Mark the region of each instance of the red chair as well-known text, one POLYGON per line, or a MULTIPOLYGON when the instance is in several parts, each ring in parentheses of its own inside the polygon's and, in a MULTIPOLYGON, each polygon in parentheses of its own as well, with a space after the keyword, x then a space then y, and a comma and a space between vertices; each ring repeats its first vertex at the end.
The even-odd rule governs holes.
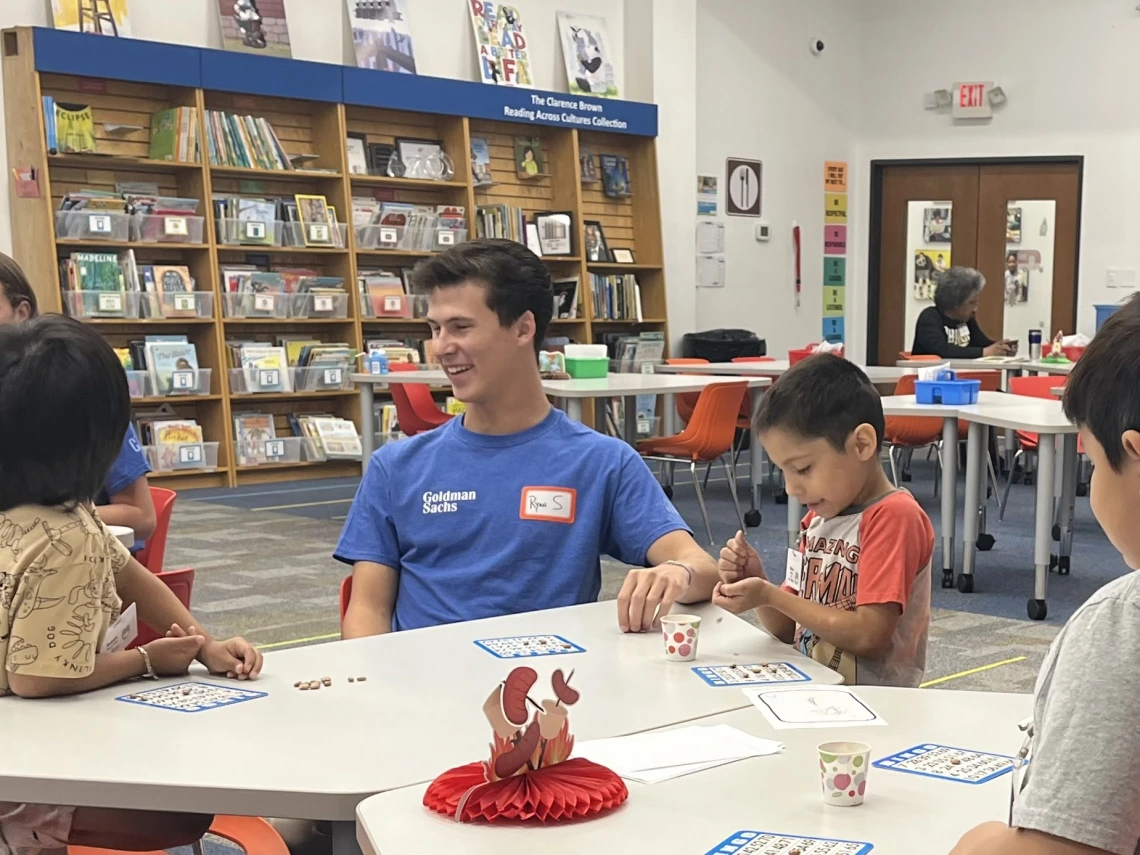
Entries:
MULTIPOLYGON (((225 839, 236 845, 247 855, 289 855, 289 849, 281 837, 266 820, 255 817, 223 816, 215 817, 208 833, 225 839)), ((66 848, 69 855, 120 855, 121 851, 78 846, 70 846, 66 848)), ((197 855, 202 855, 203 850, 200 841, 191 847, 197 855)), ((161 851, 137 853, 135 855, 167 855, 161 851)))
POLYGON ((345 616, 350 602, 352 589, 352 575, 350 574, 342 579, 340 586, 339 593, 340 621, 343 622, 345 616))
MULTIPOLYGON (((699 397, 700 393, 683 393, 675 395, 675 406, 677 414, 682 423, 687 424, 690 420, 699 397)), ((665 360, 667 365, 686 365, 709 364, 709 360, 701 358, 670 358, 665 360)))
MULTIPOLYGON (((195 571, 192 567, 179 570, 163 572, 156 574, 173 592, 180 602, 188 609, 190 608, 195 571)), ((161 633, 140 622, 138 635, 131 648, 140 646, 165 636, 165 627, 161 633)))
POLYGON ((671 469, 677 462, 688 462, 708 535, 710 544, 714 543, 701 483, 697 476, 697 464, 720 460, 725 470, 741 529, 745 529, 746 525, 736 493, 736 469, 723 456, 732 452, 740 403, 748 387, 747 382, 712 383, 699 393, 698 401, 686 428, 679 434, 638 442, 638 450, 644 459, 670 464, 671 469))
MULTIPOLYGON (((396 407, 400 430, 409 437, 441 426, 453 417, 439 410, 432 397, 429 387, 425 384, 415 384, 393 383, 389 387, 396 407)), ((418 371, 418 365, 404 363, 398 363, 390 365, 390 371, 397 372, 418 371)))
POLYGON ((161 574, 172 511, 177 495, 175 491, 169 489, 151 486, 150 492, 156 515, 156 526, 154 531, 145 542, 143 547, 135 556, 139 563, 154 573, 161 574))
POLYGON ((934 355, 914 355, 909 351, 901 351, 899 354, 899 360, 913 361, 934 362, 941 361, 941 357, 934 355))
MULTIPOLYGON (((1010 393, 1016 395, 1051 400, 1058 399, 1051 390, 1067 385, 1068 376, 1045 376, 1018 376, 1009 378, 1010 393)), ((1003 519, 1006 506, 1016 471, 1018 460, 1029 454, 1035 454, 1039 444, 1039 437, 1037 433, 1018 430, 1016 434, 1019 446, 1013 458, 999 507, 999 520, 1003 519)), ((1078 455, 1084 455, 1083 443, 1078 435, 1078 455)), ((1025 474, 1025 483, 1032 483, 1032 476, 1025 474)))

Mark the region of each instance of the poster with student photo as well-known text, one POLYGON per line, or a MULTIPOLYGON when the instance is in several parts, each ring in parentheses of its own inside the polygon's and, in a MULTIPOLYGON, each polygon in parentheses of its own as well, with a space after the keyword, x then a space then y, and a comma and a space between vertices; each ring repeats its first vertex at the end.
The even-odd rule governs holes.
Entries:
POLYGON ((291 58, 291 44, 286 16, 284 0, 216 0, 221 23, 223 46, 228 50, 287 58, 291 58))
POLYGON ((557 17, 563 56, 567 73, 569 92, 576 95, 613 98, 619 97, 619 88, 612 59, 606 19, 602 17, 559 11, 557 17))
POLYGON ((1028 254, 1017 251, 1009 251, 1006 256, 1004 284, 1004 295, 1007 304, 1012 306, 1028 302, 1028 290, 1030 270, 1022 256, 1028 254))
POLYGON ((407 0, 345 0, 349 16, 358 67, 402 73, 416 73, 413 45, 407 14, 407 0))
POLYGON ((950 265, 950 250, 919 250, 915 252, 914 269, 914 283, 913 298, 920 301, 930 301, 934 299, 934 294, 938 283, 950 265))
POLYGON ((951 209, 947 207, 933 207, 924 209, 923 235, 925 243, 951 243, 951 209))
POLYGON ((1022 209, 1019 207, 1009 207, 1007 210, 1006 242, 1016 244, 1021 242, 1022 236, 1022 209))

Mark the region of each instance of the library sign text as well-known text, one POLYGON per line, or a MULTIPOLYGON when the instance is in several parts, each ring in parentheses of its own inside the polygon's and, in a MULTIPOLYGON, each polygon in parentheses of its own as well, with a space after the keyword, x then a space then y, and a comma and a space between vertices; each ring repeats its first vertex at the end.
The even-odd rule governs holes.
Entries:
POLYGON ((551 123, 576 127, 591 127, 615 130, 628 130, 628 122, 622 119, 605 117, 604 104, 571 98, 529 93, 530 106, 515 107, 504 105, 504 116, 509 119, 551 123))

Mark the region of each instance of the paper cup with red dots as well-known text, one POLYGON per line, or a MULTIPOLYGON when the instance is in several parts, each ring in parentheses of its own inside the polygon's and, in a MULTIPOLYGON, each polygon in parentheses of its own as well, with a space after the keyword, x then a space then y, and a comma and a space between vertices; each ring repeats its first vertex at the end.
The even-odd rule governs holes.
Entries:
POLYGON ((682 614, 670 614, 662 617, 661 621, 665 650, 666 659, 670 661, 691 661, 696 658, 701 620, 699 616, 682 614))
POLYGON ((870 762, 871 746, 858 742, 826 742, 818 746, 823 799, 826 804, 841 806, 863 805, 870 762))

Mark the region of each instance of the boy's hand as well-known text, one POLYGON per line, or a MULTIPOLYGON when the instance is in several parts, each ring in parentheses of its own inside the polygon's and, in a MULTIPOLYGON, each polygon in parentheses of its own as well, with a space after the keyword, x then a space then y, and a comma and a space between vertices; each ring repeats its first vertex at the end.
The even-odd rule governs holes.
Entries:
POLYGON ((180 636, 158 639, 149 643, 144 646, 155 674, 159 676, 180 676, 187 673, 190 665, 200 655, 205 641, 203 636, 184 633, 180 636))
MULTIPOLYGON (((202 645, 197 658, 211 673, 241 680, 256 679, 260 672, 263 664, 263 654, 242 638, 236 637, 222 641, 208 641, 202 645)), ((195 627, 190 627, 188 632, 175 623, 167 633, 168 638, 184 637, 197 631, 195 627)))
POLYGON ((739 614, 768 604, 771 592, 775 587, 765 578, 750 576, 735 582, 720 582, 714 590, 712 600, 713 604, 735 614, 739 614))
POLYGON ((743 531, 738 531, 735 537, 727 542, 726 547, 721 550, 718 566, 719 574, 722 582, 729 583, 737 582, 743 579, 753 577, 767 580, 761 558, 758 553, 746 540, 743 531))

